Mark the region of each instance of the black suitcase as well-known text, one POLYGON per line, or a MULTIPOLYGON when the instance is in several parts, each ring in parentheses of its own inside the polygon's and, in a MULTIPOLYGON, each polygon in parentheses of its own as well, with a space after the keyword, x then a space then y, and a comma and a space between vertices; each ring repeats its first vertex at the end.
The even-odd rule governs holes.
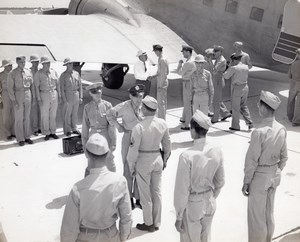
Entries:
POLYGON ((73 137, 64 138, 62 139, 63 147, 63 153, 69 155, 80 153, 83 153, 83 148, 81 138, 81 136, 71 136, 73 137))

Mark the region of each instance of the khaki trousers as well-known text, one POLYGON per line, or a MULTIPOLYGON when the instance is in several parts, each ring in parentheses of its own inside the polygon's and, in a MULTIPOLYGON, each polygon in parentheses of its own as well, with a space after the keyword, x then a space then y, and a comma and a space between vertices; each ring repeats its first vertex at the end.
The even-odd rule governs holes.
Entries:
POLYGON ((300 81, 296 81, 291 79, 290 81, 289 94, 287 108, 287 114, 288 118, 291 122, 296 124, 300 124, 300 81))
POLYGON ((223 84, 222 77, 214 77, 213 80, 214 91, 213 102, 213 106, 214 114, 211 121, 216 122, 219 120, 219 119, 220 114, 222 118, 229 116, 230 114, 222 100, 223 96, 222 95, 223 87, 222 82, 223 84))
POLYGON ((200 110, 201 111, 206 115, 208 115, 209 109, 209 97, 207 93, 206 92, 203 92, 199 93, 195 93, 193 97, 193 112, 194 114, 196 110, 200 110))
POLYGON ((192 95, 190 85, 190 81, 188 80, 182 80, 183 104, 183 114, 182 116, 185 122, 185 127, 189 127, 191 119, 192 119, 192 95))
POLYGON ((136 199, 140 199, 140 198, 137 181, 136 182, 135 178, 131 175, 127 159, 128 150, 130 145, 131 139, 131 131, 129 132, 124 132, 123 138, 122 139, 122 143, 121 152, 123 163, 123 176, 126 178, 128 186, 129 193, 131 198, 135 197, 136 199))
POLYGON ((32 97, 31 92, 30 90, 25 90, 20 91, 15 91, 16 100, 18 104, 18 108, 14 106, 15 124, 15 130, 17 142, 24 141, 25 139, 29 139, 31 134, 30 123, 30 119, 31 101, 32 97))
POLYGON ((82 231, 79 233, 77 238, 76 242, 120 242, 120 238, 118 228, 117 230, 116 225, 113 225, 113 226, 109 228, 104 230, 100 230, 97 232, 82 231))
POLYGON ((156 153, 140 153, 137 160, 136 167, 136 176, 140 197, 143 213, 143 217, 145 225, 150 225, 154 224, 155 227, 159 227, 161 223, 162 200, 161 195, 161 182, 163 163, 160 152, 156 153))
POLYGON ((231 127, 236 129, 240 129, 240 123, 239 125, 240 119, 240 114, 242 115, 247 125, 251 124, 252 122, 249 110, 246 104, 247 102, 248 94, 249 90, 247 85, 232 85, 231 88, 231 96, 232 116, 232 122, 231 127))
POLYGON ((75 92, 67 92, 66 95, 67 103, 63 105, 65 105, 64 120, 64 126, 63 124, 64 133, 71 132, 77 130, 78 115, 79 103, 79 92, 77 91, 75 92))
POLYGON ((31 122, 31 130, 32 132, 36 132, 41 129, 41 119, 40 108, 37 102, 36 101, 35 105, 32 105, 31 108, 31 112, 30 116, 31 122))
POLYGON ((2 110, 3 119, 4 131, 5 137, 16 134, 15 133, 14 122, 14 111, 12 102, 9 97, 9 95, 7 91, 3 91, 2 93, 3 111, 2 110))
POLYGON ((212 192, 210 192, 198 195, 190 195, 189 201, 188 201, 186 209, 183 215, 183 221, 184 233, 180 233, 180 242, 207 242, 211 240, 211 226, 213 218, 216 208, 216 204, 215 199, 212 192))
POLYGON ((274 168, 263 168, 267 171, 259 172, 255 172, 254 177, 250 185, 248 201, 248 242, 271 242, 273 237, 274 229, 274 201, 276 189, 280 182, 280 170, 274 171, 274 168))
POLYGON ((41 118, 42 134, 47 135, 56 133, 56 115, 58 104, 58 100, 57 93, 58 92, 55 91, 51 92, 41 92, 40 94, 42 102, 40 109, 41 111, 41 118))
POLYGON ((163 87, 165 88, 157 88, 157 94, 158 110, 158 117, 164 119, 164 121, 166 117, 167 101, 167 87, 163 87))

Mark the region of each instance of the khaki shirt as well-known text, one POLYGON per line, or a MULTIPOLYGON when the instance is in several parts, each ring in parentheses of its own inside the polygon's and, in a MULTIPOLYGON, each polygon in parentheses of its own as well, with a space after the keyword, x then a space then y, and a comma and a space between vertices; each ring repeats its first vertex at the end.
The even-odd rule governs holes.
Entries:
POLYGON ((191 58, 189 59, 187 59, 186 62, 183 63, 182 67, 178 66, 177 71, 178 74, 181 75, 183 80, 190 80, 192 73, 195 71, 196 67, 193 59, 191 58))
POLYGON ((211 100, 212 100, 214 91, 212 80, 212 77, 210 72, 204 69, 203 68, 203 72, 198 72, 200 71, 195 70, 191 76, 191 80, 190 84, 191 86, 192 94, 197 93, 202 93, 204 92, 208 94, 211 100))
POLYGON ((115 127, 109 123, 107 117, 107 113, 112 107, 111 103, 104 100, 100 100, 102 101, 99 103, 94 102, 96 101, 91 101, 91 102, 85 105, 83 113, 82 128, 82 134, 81 134, 83 146, 85 147, 85 145, 89 137, 90 128, 92 130, 96 130, 107 129, 108 131, 109 136, 111 139, 111 146, 116 146, 116 134, 115 127))
POLYGON ((297 81, 300 81, 300 59, 298 59, 294 61, 291 65, 289 69, 288 74, 289 78, 297 81))
POLYGON ((117 122, 117 118, 121 118, 123 123, 119 124, 126 130, 124 131, 131 131, 136 124, 142 119, 141 107, 134 107, 132 101, 131 103, 131 99, 121 103, 112 108, 107 114, 107 117, 110 122, 117 122))
POLYGON ((182 153, 179 158, 176 178, 175 182, 174 199, 174 205, 176 212, 176 216, 178 220, 182 220, 183 214, 188 202, 191 193, 199 193, 211 190, 216 198, 219 194, 221 189, 225 183, 225 179, 223 161, 223 155, 220 148, 206 143, 206 139, 204 138, 194 140, 194 145, 182 153))
POLYGON ((17 100, 16 99, 16 92, 23 91, 23 92, 30 89, 31 91, 32 97, 35 98, 35 91, 33 83, 33 78, 31 73, 29 69, 24 68, 22 71, 21 69, 17 67, 10 72, 8 76, 7 86, 10 99, 13 101, 17 100))
POLYGON ((277 165, 281 170, 285 167, 287 159, 288 159, 287 152, 286 136, 287 132, 284 126, 283 126, 274 119, 276 118, 265 118, 260 126, 252 132, 250 144, 246 155, 244 173, 245 173, 244 182, 246 184, 250 184, 253 178, 255 172, 258 166, 273 166, 277 165))
POLYGON ((220 56, 215 62, 213 68, 213 73, 212 73, 214 77, 222 78, 222 75, 226 68, 226 59, 222 56, 220 56))
POLYGON ((231 85, 240 85, 247 84, 248 79, 249 67, 241 62, 240 63, 234 66, 229 67, 223 74, 223 76, 226 80, 227 79, 231 78, 231 85))
POLYGON ((60 84, 61 88, 61 93, 63 101, 66 102, 68 101, 66 95, 66 93, 70 93, 71 94, 74 92, 78 91, 79 93, 79 97, 81 100, 83 96, 82 91, 82 87, 81 78, 78 72, 73 70, 72 72, 66 71, 62 73, 59 79, 60 84))
POLYGON ((58 76, 55 70, 51 69, 50 70, 46 72, 45 70, 41 69, 35 74, 34 79, 34 84, 35 84, 37 100, 41 100, 40 92, 51 92, 57 90, 58 96, 59 99, 61 96, 60 87, 58 79, 58 76))
POLYGON ((164 153, 165 157, 169 157, 171 150, 171 144, 170 140, 169 131, 166 121, 162 119, 158 118, 154 116, 146 116, 143 121, 139 123, 133 128, 131 138, 131 142, 128 153, 127 158, 130 170, 132 173, 135 169, 135 165, 139 154, 139 150, 144 151, 159 151, 161 143, 164 153))
POLYGON ((8 77, 9 73, 7 73, 4 71, 3 70, 0 74, 0 91, 1 93, 4 91, 8 92, 7 91, 7 85, 8 77))
POLYGON ((128 191, 126 179, 122 176, 116 173, 108 171, 106 167, 94 169, 90 169, 90 175, 75 184, 70 193, 66 205, 63 217, 61 231, 61 242, 75 242, 80 231, 80 227, 103 230, 109 228, 115 224, 120 216, 119 227, 121 241, 125 241, 128 237, 130 233, 132 224, 130 199, 128 191))
POLYGON ((169 70, 168 61, 162 57, 161 56, 158 60, 157 78, 157 88, 166 88, 168 85, 167 75, 169 74, 169 70))

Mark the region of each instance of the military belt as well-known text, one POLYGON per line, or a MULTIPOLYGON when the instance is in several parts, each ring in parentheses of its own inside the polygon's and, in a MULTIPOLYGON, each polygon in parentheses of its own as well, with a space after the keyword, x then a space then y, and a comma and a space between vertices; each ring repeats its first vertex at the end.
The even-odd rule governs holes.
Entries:
POLYGON ((50 93, 56 91, 56 89, 52 90, 41 90, 42 93, 50 93))
POLYGON ((115 227, 115 225, 114 223, 111 227, 104 229, 97 229, 91 228, 81 227, 79 228, 80 232, 89 233, 96 233, 103 232, 114 228, 112 227, 115 227))
POLYGON ((278 165, 278 163, 274 163, 276 164, 266 165, 258 165, 258 167, 272 167, 278 165))
POLYGON ((190 195, 199 195, 207 193, 211 191, 211 189, 201 192, 193 192, 195 191, 191 192, 190 191, 190 195))
POLYGON ((143 150, 139 150, 140 153, 159 153, 160 152, 159 148, 158 150, 148 150, 150 151, 143 150))

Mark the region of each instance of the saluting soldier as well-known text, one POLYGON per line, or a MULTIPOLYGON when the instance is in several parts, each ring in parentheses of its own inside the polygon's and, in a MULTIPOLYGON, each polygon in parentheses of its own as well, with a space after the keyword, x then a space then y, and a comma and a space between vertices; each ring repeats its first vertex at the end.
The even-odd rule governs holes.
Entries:
POLYGON ((63 131, 66 136, 70 136, 71 133, 80 135, 78 128, 77 130, 78 114, 79 104, 81 104, 83 100, 83 96, 81 78, 78 72, 73 69, 73 65, 74 61, 73 62, 70 58, 66 58, 63 65, 66 66, 66 71, 61 74, 59 80, 61 87, 61 94, 64 105, 65 105, 64 109, 63 120, 63 131))
POLYGON ((155 116, 158 105, 156 100, 153 97, 147 96, 142 100, 142 111, 144 115, 144 119, 133 128, 131 138, 131 143, 129 148, 127 157, 130 171, 132 176, 136 176, 142 206, 144 223, 142 224, 137 224, 136 229, 152 232, 158 230, 161 223, 162 200, 161 193, 161 184, 162 170, 166 167, 167 161, 171 153, 171 144, 169 134, 169 132, 166 121, 155 116), (160 144, 162 144, 163 160, 160 151, 160 144))
POLYGON ((132 210, 135 206, 141 207, 137 184, 134 179, 129 170, 127 158, 128 151, 130 144, 130 139, 133 127, 142 120, 143 116, 141 111, 141 107, 142 101, 144 94, 144 85, 138 84, 128 89, 130 99, 117 105, 108 112, 108 119, 115 124, 119 132, 123 133, 121 152, 124 167, 123 174, 127 180, 129 192, 131 200, 132 210), (133 198, 137 199, 135 204, 133 198), (121 122, 117 121, 121 118, 121 122))
MULTIPOLYGON (((41 133, 41 120, 40 107, 38 104, 37 100, 34 101, 36 102, 32 102, 31 111, 31 125, 32 131, 35 136, 38 136, 39 133, 41 133)), ((40 59, 39 59, 38 55, 34 54, 30 56, 30 61, 32 65, 30 68, 31 73, 33 78, 33 81, 35 75, 38 70, 39 63, 40 59)))
POLYGON ((168 81, 167 77, 169 73, 169 68, 168 61, 164 58, 162 53, 164 48, 160 45, 153 45, 153 51, 154 51, 158 58, 158 66, 157 73, 154 77, 158 78, 157 79, 157 92, 158 112, 158 117, 164 119, 166 118, 167 101, 167 97, 168 81))
POLYGON ((54 139, 60 138, 56 134, 56 117, 58 104, 61 100, 61 95, 57 72, 51 68, 50 69, 51 63, 49 56, 43 56, 40 63, 43 65, 43 68, 39 70, 36 74, 34 78, 35 82, 36 92, 37 99, 40 106, 41 114, 42 130, 42 134, 45 135, 44 140, 49 140, 50 136, 54 139))
POLYGON ((16 137, 15 135, 14 126, 14 111, 12 102, 10 99, 8 91, 8 76, 12 69, 13 62, 12 61, 8 59, 3 59, 2 62, 1 68, 5 68, 4 69, 0 74, 0 89, 1 97, 3 105, 3 109, 2 113, 3 119, 4 133, 6 137, 7 140, 10 140, 16 137))
POLYGON ((216 199, 225 183, 224 174, 223 158, 222 149, 207 142, 206 135, 211 125, 210 118, 199 110, 194 113, 191 123, 191 135, 194 142, 193 146, 180 155, 178 164, 174 194, 174 204, 176 212, 176 221, 175 226, 180 235, 180 242, 206 242, 210 241, 211 233, 211 226, 214 214, 216 210, 216 199))
POLYGON ((181 127, 182 130, 189 130, 189 126, 192 115, 192 95, 190 87, 190 82, 191 76, 194 71, 196 68, 195 64, 192 58, 192 56, 193 48, 189 46, 183 45, 182 48, 181 52, 182 52, 184 58, 186 58, 186 61, 180 60, 177 67, 177 73, 182 76, 182 87, 183 107, 183 111, 182 116, 180 120, 180 122, 184 123, 184 127, 181 127))
POLYGON ((16 61, 18 66, 9 73, 8 78, 8 85, 7 85, 9 96, 12 102, 14 107, 15 123, 15 127, 16 139, 20 146, 24 146, 25 142, 29 144, 33 144, 33 142, 30 138, 31 134, 30 122, 30 118, 31 102, 35 102, 35 91, 33 83, 33 78, 30 71, 26 67, 25 69, 26 57, 24 56, 17 56, 16 61))
POLYGON ((227 109, 225 105, 222 100, 223 96, 222 94, 225 84, 223 76, 223 72, 225 71, 226 67, 226 60, 223 56, 222 53, 224 49, 222 46, 214 46, 214 54, 215 60, 216 58, 214 65, 211 61, 210 63, 212 67, 212 77, 214 89, 214 93, 213 104, 214 113, 212 119, 212 123, 215 123, 219 121, 219 115, 221 115, 221 121, 224 121, 231 116, 230 112, 227 109))
MULTIPOLYGON (((103 82, 94 83, 87 87, 87 89, 93 100, 84 106, 82 125, 82 132, 81 137, 82 141, 83 149, 86 150, 86 145, 89 138, 92 134, 97 133, 101 134, 105 137, 108 143, 111 152, 113 152, 116 148, 116 129, 113 123, 108 121, 107 114, 112 107, 111 103, 102 99, 102 92, 103 82)), ((116 168, 114 161, 114 157, 112 153, 107 158, 107 166, 109 170, 115 172, 116 168)), ((86 171, 86 175, 88 175, 91 166, 89 162, 86 171)))
POLYGON ((284 126, 277 122, 274 115, 275 111, 279 106, 281 102, 279 98, 272 93, 266 91, 262 91, 258 105, 259 114, 263 119, 259 127, 252 132, 250 144, 246 155, 244 173, 244 184, 242 190, 243 194, 248 197, 248 242, 271 242, 274 231, 274 201, 276 189, 280 182, 281 176, 281 172, 285 166, 288 158, 287 153, 287 149, 286 138, 287 132, 284 126))
POLYGON ((240 120, 240 114, 242 115, 247 125, 249 130, 253 128, 253 124, 247 104, 246 105, 249 91, 248 84, 247 86, 249 69, 247 65, 243 64, 241 61, 242 55, 231 55, 231 62, 229 68, 223 74, 223 78, 227 79, 231 78, 231 98, 232 116, 232 120, 231 127, 228 129, 235 131, 240 131, 240 126, 239 124, 240 120))
POLYGON ((235 48, 235 53, 232 54, 236 56, 241 56, 241 62, 246 65, 247 65, 250 70, 252 68, 252 64, 249 54, 245 52, 241 49, 243 49, 243 43, 241 41, 237 41, 233 44, 234 50, 235 48))
POLYGON ((132 224, 130 203, 127 185, 127 183, 124 177, 114 172, 110 172, 105 165, 108 155, 110 151, 105 137, 97 133, 90 136, 86 144, 86 154, 91 163, 91 170, 88 176, 74 185, 69 195, 66 205, 63 217, 60 235, 61 235, 61 242, 74 242, 78 241, 99 242, 115 242, 119 241, 123 242, 127 240, 130 234, 132 224), (119 218, 119 231, 117 228, 116 223, 119 218))

